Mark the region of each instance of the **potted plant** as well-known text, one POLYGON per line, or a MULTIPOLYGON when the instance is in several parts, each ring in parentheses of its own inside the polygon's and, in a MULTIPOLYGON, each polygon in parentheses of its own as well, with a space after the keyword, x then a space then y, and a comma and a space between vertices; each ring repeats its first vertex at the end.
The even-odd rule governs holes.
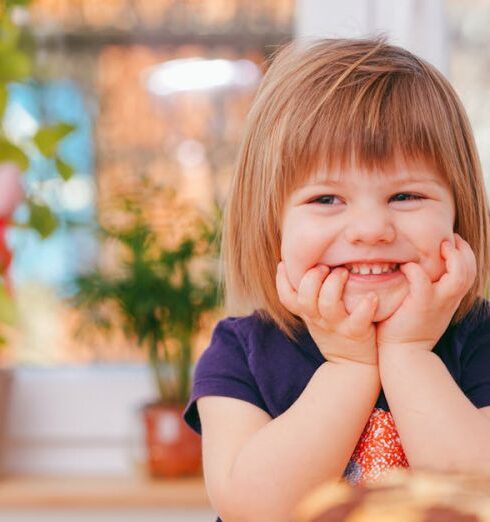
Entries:
MULTIPOLYGON (((182 413, 190 392, 193 338, 199 330, 205 313, 217 308, 220 303, 216 265, 216 238, 220 219, 218 211, 211 217, 197 217, 172 247, 162 245, 139 204, 133 199, 124 198, 123 203, 127 223, 117 226, 99 226, 103 237, 122 246, 118 269, 108 273, 99 267, 78 278, 75 303, 85 311, 92 323, 105 328, 120 326, 146 353, 155 384, 158 399, 142 408, 146 430, 148 465, 150 473, 155 476, 177 476, 198 473, 201 469, 200 439, 182 421, 182 413)), ((175 191, 167 190, 160 200, 162 204, 172 204, 175 200, 175 191)))

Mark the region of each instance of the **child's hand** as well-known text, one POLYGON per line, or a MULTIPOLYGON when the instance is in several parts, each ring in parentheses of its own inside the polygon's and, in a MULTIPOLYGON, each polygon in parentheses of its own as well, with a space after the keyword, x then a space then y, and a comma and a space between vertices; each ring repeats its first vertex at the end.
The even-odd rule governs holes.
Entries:
POLYGON ((422 268, 417 263, 408 263, 399 267, 408 280, 410 289, 406 298, 392 316, 377 324, 377 341, 380 352, 387 347, 400 346, 406 346, 410 348, 432 350, 435 345, 444 332, 461 301, 472 285, 476 276, 476 262, 474 254, 468 243, 455 233, 455 247, 446 241, 441 244, 441 254, 446 263, 446 271, 440 279, 433 283, 422 268))
POLYGON ((276 285, 280 302, 292 313, 302 318, 319 349, 327 360, 333 362, 342 362, 353 361, 373 365, 377 364, 376 334, 373 320, 377 305, 377 296, 373 293, 362 299, 350 315, 346 312, 342 297, 343 290, 348 276, 348 271, 343 268, 336 268, 330 273, 329 267, 322 265, 318 265, 306 272, 301 281, 297 292, 292 286, 286 273, 285 265, 282 261, 278 266, 276 280, 276 285))

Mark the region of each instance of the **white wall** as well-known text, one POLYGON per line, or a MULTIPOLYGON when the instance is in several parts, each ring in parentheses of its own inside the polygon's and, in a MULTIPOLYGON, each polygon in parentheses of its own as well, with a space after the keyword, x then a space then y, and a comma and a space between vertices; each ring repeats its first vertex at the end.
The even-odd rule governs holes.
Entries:
POLYGON ((23 368, 15 370, 7 421, 7 434, 1 471, 9 473, 42 474, 46 475, 85 474, 129 475, 144 462, 144 447, 138 410, 141 405, 152 400, 155 396, 151 379, 146 366, 105 366, 44 369, 40 368, 23 368))
POLYGON ((448 70, 448 32, 444 0, 296 0, 295 36, 298 41, 326 37, 360 37, 384 33, 392 43, 404 47, 429 61, 446 74, 448 70))

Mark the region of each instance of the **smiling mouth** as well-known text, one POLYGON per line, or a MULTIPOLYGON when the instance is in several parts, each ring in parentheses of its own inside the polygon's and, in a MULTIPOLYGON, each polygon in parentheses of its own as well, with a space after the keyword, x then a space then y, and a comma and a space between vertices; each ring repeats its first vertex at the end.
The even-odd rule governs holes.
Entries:
POLYGON ((390 274, 394 273, 398 271, 400 267, 399 263, 369 263, 349 264, 341 265, 348 270, 350 274, 365 276, 372 275, 381 275, 390 274))

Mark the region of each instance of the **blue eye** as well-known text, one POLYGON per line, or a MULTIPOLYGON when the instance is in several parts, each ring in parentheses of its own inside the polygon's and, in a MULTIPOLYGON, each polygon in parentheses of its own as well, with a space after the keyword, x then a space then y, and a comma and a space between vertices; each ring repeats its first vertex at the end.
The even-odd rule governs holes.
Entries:
POLYGON ((423 197, 415 194, 407 193, 399 193, 394 195, 391 199, 398 202, 409 201, 415 201, 424 199, 423 197))
POLYGON ((338 199, 338 197, 334 195, 323 195, 321 196, 316 198, 311 201, 311 203, 318 203, 324 205, 333 205, 335 199, 338 199))

